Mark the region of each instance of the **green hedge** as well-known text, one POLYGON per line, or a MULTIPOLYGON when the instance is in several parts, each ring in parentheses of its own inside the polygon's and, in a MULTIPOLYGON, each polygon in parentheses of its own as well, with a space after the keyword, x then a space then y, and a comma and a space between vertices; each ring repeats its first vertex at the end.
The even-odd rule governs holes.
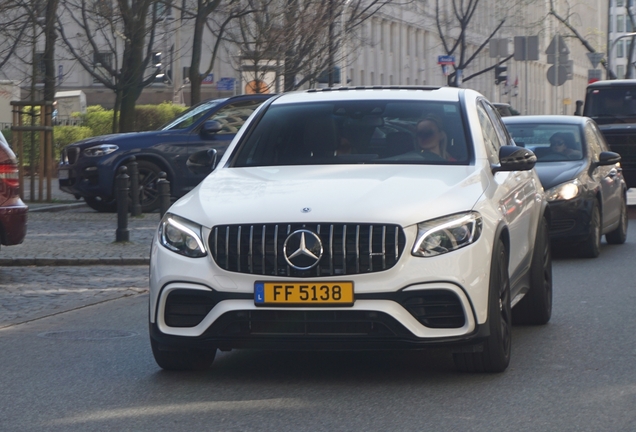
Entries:
MULTIPOLYGON (((87 107, 87 112, 83 114, 75 113, 74 117, 82 119, 82 126, 54 126, 54 154, 55 160, 59 160, 61 149, 70 144, 93 136, 106 135, 112 133, 113 110, 107 110, 98 105, 87 107)), ((165 102, 158 105, 140 105, 136 107, 134 127, 135 131, 142 131, 155 130, 167 123, 188 108, 165 102)), ((32 132, 23 132, 24 164, 28 165, 30 160, 32 132)), ((35 161, 39 159, 39 133, 35 132, 33 136, 35 140, 35 161)), ((12 130, 1 130, 12 147, 12 130)), ((31 119, 30 115, 25 114, 23 120, 24 125, 30 125, 31 119)), ((36 108, 36 115, 40 109, 36 108)), ((39 124, 39 115, 36 120, 39 124)))

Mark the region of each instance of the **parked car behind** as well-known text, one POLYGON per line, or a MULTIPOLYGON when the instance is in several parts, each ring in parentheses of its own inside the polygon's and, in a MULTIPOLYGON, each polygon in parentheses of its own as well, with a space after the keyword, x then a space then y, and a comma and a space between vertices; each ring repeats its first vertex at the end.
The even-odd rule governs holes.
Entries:
POLYGON ((4 136, 0 133, 0 244, 5 246, 16 245, 22 243, 26 235, 27 227, 27 214, 28 208, 21 199, 19 195, 19 180, 17 160, 15 155, 9 146, 4 136))
POLYGON ((494 107, 481 94, 468 89, 420 87, 375 87, 370 88, 328 89, 284 94, 264 103, 250 119, 212 173, 192 191, 175 203, 162 220, 151 250, 149 311, 151 345, 156 362, 164 369, 204 369, 212 363, 217 349, 418 349, 441 345, 452 350, 458 370, 501 372, 510 364, 512 320, 528 324, 546 324, 551 317, 552 285, 547 206, 541 184, 533 168, 536 158, 531 151, 515 146, 494 107))
POLYGON ((205 177, 188 169, 186 163, 190 155, 198 151, 214 148, 221 155, 254 109, 271 96, 257 94, 205 101, 191 108, 168 124, 156 131, 115 134, 95 137, 72 144, 63 149, 58 173, 60 189, 86 201, 88 205, 98 211, 114 211, 116 207, 114 186, 118 168, 127 163, 131 156, 135 156, 138 163, 141 207, 143 212, 151 212, 159 207, 159 199, 156 182, 161 171, 165 171, 171 186, 171 195, 176 198, 181 197, 199 183, 205 177))
POLYGON ((610 151, 603 135, 594 121, 586 117, 545 115, 507 117, 503 120, 516 143, 533 151, 537 157, 536 170, 547 193, 552 219, 550 233, 553 244, 569 246, 584 257, 595 257, 599 255, 602 234, 610 244, 622 244, 626 241, 628 220, 626 196, 627 188, 620 165, 620 155, 610 151))

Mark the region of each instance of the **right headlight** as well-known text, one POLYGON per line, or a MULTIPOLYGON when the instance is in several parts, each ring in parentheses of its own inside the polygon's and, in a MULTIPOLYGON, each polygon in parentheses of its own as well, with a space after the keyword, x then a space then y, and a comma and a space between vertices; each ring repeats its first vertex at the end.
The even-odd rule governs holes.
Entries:
POLYGON ((418 225, 418 235, 412 251, 413 256, 430 257, 450 252, 469 245, 477 241, 480 236, 482 229, 482 218, 480 214, 476 212, 467 212, 453 215, 420 223, 418 225))
POLYGON ((118 150, 118 146, 114 144, 100 144, 100 145, 89 147, 83 150, 84 155, 90 157, 99 157, 107 155, 117 150, 118 150))
POLYGON ((201 226, 190 221, 171 214, 167 214, 160 223, 159 232, 159 240, 162 245, 173 252, 189 257, 196 258, 203 257, 208 254, 201 238, 201 226))
POLYGON ((547 201, 569 200, 574 198, 578 196, 580 191, 580 184, 577 179, 573 181, 567 182, 556 186, 550 189, 546 193, 547 201))

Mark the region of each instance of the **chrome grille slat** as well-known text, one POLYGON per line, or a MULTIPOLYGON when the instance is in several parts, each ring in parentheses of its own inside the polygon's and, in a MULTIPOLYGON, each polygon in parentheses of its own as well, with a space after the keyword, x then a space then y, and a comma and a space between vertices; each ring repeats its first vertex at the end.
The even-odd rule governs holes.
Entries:
POLYGON ((270 276, 308 277, 339 276, 377 272, 389 269, 395 266, 405 248, 405 236, 401 228, 396 225, 321 223, 310 223, 272 224, 242 224, 213 226, 208 241, 214 260, 222 269, 233 272, 270 276), (314 232, 321 239, 323 252, 320 262, 315 266, 307 270, 299 270, 290 266, 285 259, 279 256, 284 251, 284 244, 288 235, 300 229, 304 229, 314 232))

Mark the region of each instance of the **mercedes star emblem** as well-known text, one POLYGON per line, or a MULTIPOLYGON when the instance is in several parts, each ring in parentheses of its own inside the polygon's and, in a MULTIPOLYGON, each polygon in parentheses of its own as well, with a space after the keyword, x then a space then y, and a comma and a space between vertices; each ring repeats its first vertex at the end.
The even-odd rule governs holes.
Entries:
POLYGON ((321 258, 323 253, 323 249, 321 241, 318 235, 309 230, 301 229, 290 234, 284 242, 283 249, 285 259, 292 268, 299 270, 307 270, 312 268, 317 265, 321 258))

